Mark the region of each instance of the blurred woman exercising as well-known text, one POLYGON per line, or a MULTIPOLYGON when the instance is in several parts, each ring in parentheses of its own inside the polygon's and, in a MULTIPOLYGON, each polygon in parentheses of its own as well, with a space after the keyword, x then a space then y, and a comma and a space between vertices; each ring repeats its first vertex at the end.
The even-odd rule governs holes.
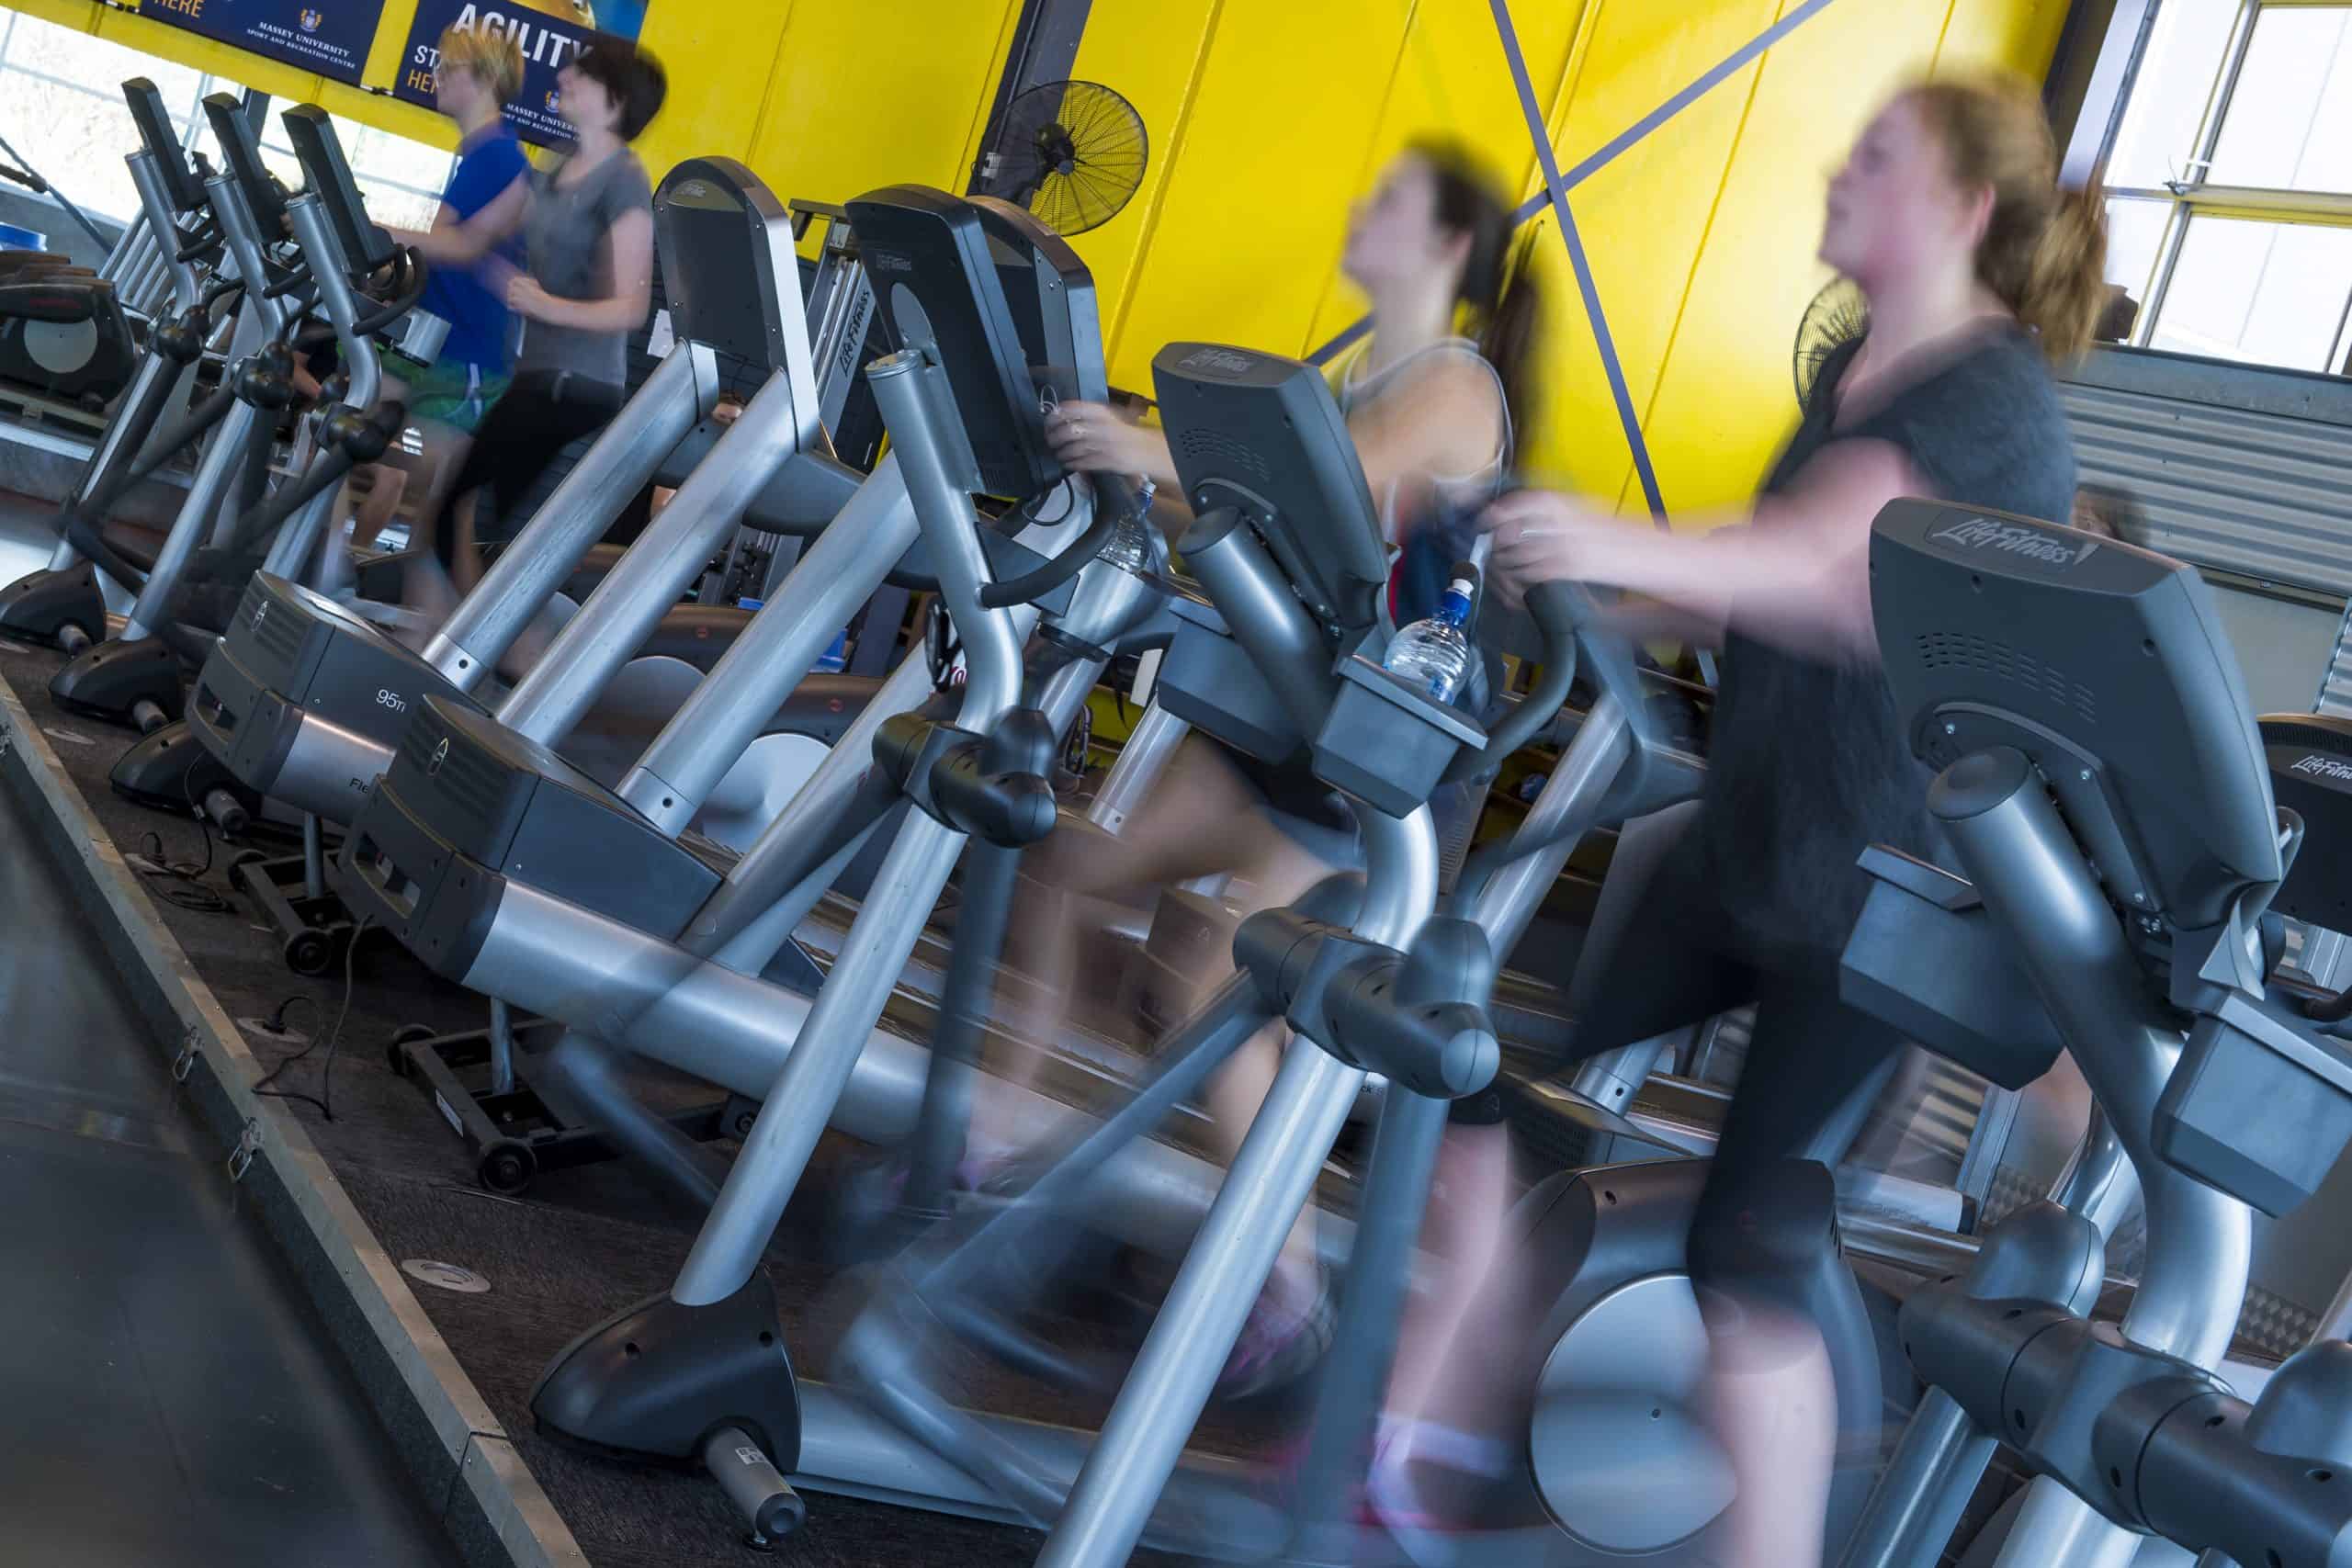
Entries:
MULTIPOLYGON (((1391 608, 1400 625, 1432 613, 1453 562, 1470 543, 1479 509, 1497 493, 1511 463, 1514 419, 1525 420, 1524 368, 1538 307, 1532 283, 1510 276, 1511 216, 1496 186, 1464 149, 1428 141, 1399 153, 1351 215, 1341 269, 1372 300, 1373 334, 1340 376, 1339 396, 1388 538, 1400 548, 1391 608)), ((1008 959, 1039 982, 1047 1002, 1032 1038, 1057 1038, 1077 962, 1076 900, 1230 873, 1227 897, 1243 914, 1293 901, 1331 869, 1310 843, 1345 843, 1352 820, 1311 778, 1250 762, 1194 737, 1117 836, 1064 834, 1049 840, 1030 865, 1052 906, 1014 923, 1008 959), (1287 831, 1270 803, 1326 830, 1287 831)), ((1303 1220, 1238 1345, 1224 1388, 1230 1397, 1274 1385, 1312 1366, 1329 1338, 1332 1301, 1303 1220)), ((1144 474, 1172 492, 1179 482, 1165 435, 1100 403, 1063 404, 1047 426, 1057 457, 1071 470, 1144 474)), ((1226 1154, 1233 1153, 1272 1075, 1278 1027, 1243 1050, 1211 1086, 1210 1107, 1226 1154)), ((1229 960, 1193 978, 1196 1000, 1229 974, 1229 960)), ((984 1163, 997 1154, 976 1127, 974 1155, 984 1163)))
MULTIPOLYGON (((1506 594, 1554 579, 1623 590, 1640 605, 1626 615, 1724 651, 1706 789, 1692 827, 1670 849, 1622 938, 1579 963, 1576 1061, 1753 1002, 1757 1022, 1690 1237, 1688 1261, 1714 1338, 1713 1407, 1739 1486, 1728 1520, 1737 1562, 1776 1568, 1819 1562, 1836 1431, 1827 1359, 1813 1325, 1731 1267, 1737 1213, 1782 1161, 1797 1157, 1903 1044, 1894 1031, 1839 1001, 1837 960, 1866 892, 1856 856, 1875 842, 1933 860, 1943 848, 1926 808, 1928 773, 1913 758, 1878 662, 1866 563, 1872 520, 1894 498, 1926 495, 2052 519, 2072 513, 2076 461, 2048 367, 2082 352, 2103 300, 2104 226, 2097 193, 2061 191, 2053 140, 2036 95, 2008 80, 1949 78, 1904 90, 1871 121, 1830 184, 1820 256, 1867 295, 1870 326, 1825 364, 1795 434, 1746 513, 1666 533, 1559 493, 1517 492, 1489 509, 1494 568, 1506 594)), ((1490 1427, 1518 1408, 1513 1355, 1533 1318, 1502 1241, 1510 1175, 1500 1094, 1460 1105, 1438 1178, 1456 1262, 1409 1320, 1372 1494, 1382 1513, 1417 1528, 1474 1523, 1479 1485, 1513 1451, 1490 1427)))

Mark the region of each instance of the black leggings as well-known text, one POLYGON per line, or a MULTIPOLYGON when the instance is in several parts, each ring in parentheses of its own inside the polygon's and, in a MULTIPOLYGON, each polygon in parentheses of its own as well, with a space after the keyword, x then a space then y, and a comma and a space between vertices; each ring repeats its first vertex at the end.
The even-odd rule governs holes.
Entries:
MULTIPOLYGON (((1740 1212, 1763 1199, 1782 1162, 1807 1158, 1835 1164, 1907 1043, 1900 1032, 1838 998, 1836 953, 1805 951, 1768 956, 1725 916, 1692 852, 1698 847, 1686 834, 1651 863, 1625 866, 1638 888, 1630 914, 1619 921, 1597 920, 1568 998, 1577 1026, 1562 1068, 1753 1003, 1756 1010, 1746 1062, 1724 1120, 1692 1235, 1694 1270, 1705 1274, 1712 1243, 1736 1234, 1740 1212)), ((1459 1103, 1454 1121, 1474 1123, 1501 1121, 1510 1109, 1499 1093, 1459 1103)))
POLYGON ((624 398, 619 387, 563 375, 527 371, 518 377, 485 416, 447 498, 435 528, 435 550, 445 569, 454 569, 454 511, 458 498, 485 487, 489 493, 474 509, 476 544, 485 546, 507 537, 510 517, 566 446, 604 427, 620 408, 624 398))

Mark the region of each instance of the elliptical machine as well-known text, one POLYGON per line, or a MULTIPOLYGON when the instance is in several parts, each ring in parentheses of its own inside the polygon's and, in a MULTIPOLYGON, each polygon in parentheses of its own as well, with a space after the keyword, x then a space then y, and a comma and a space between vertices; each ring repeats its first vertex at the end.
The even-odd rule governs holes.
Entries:
MULTIPOLYGON (((152 323, 137 372, 60 514, 60 540, 46 568, 0 587, 0 633, 78 653, 106 634, 107 604, 95 565, 74 543, 77 518, 103 528, 107 513, 134 483, 201 439, 226 412, 226 403, 209 398, 201 409, 163 429, 165 415, 180 405, 225 311, 243 307, 243 283, 232 267, 223 268, 226 230, 209 206, 210 171, 192 167, 171 128, 157 88, 145 78, 133 78, 122 85, 143 146, 126 159, 149 231, 162 239, 156 260, 170 288, 175 312, 152 323)), ((134 592, 152 559, 117 587, 134 592)))
MULTIPOLYGON (((61 261, 44 266, 12 260, 25 252, 0 254, 0 378, 69 401, 101 407, 130 382, 137 356, 129 319, 117 297, 113 282, 61 261)), ((15 178, 39 192, 49 187, 23 172, 0 167, 0 177, 15 178)))
MULTIPOLYGON (((663 178, 655 211, 679 343, 420 654, 327 597, 267 572, 254 578, 221 640, 205 658, 188 715, 194 734, 242 791, 338 825, 349 821, 415 713, 432 697, 504 716, 539 743, 561 747, 639 651, 690 642, 729 649, 753 617, 733 605, 680 605, 679 599, 747 511, 777 527, 817 532, 855 494, 862 477, 836 463, 820 423, 786 218, 751 172, 728 160, 691 159, 663 178), (628 496, 681 457, 694 464, 671 504, 610 569, 523 681, 493 705, 485 690, 497 665, 594 547, 628 496), (721 354, 769 367, 768 385, 736 422, 703 441, 696 438, 719 393, 721 354)), ((846 709, 848 690, 822 681, 823 694, 846 709)), ((685 694, 673 691, 657 710, 665 719, 685 694)))
MULTIPOLYGON (((2103 1111, 2096 1152, 2137 1172, 2149 1217, 2145 1276, 2119 1327, 2088 1321, 2112 1219, 2091 1191, 2018 1211, 1992 1231, 1972 1269, 1916 1293, 1902 1313, 1903 1344, 1928 1392, 1906 1429, 1847 1560, 1866 1568, 1933 1562, 1998 1445, 2033 1476, 1996 1561, 2018 1568, 2074 1568, 2128 1561, 2150 1533, 2244 1564, 2329 1564, 2352 1554, 2352 1495, 2334 1483, 2352 1456, 2352 1348, 2330 1337, 2287 1361, 2249 1404, 2215 1375, 2245 1296, 2254 1209, 2282 1215, 2310 1197, 2352 1143, 2352 1050, 2267 985, 2262 924, 2304 838, 2301 819, 2277 808, 2263 749, 2210 591, 2191 567, 2037 522, 1900 501, 1880 514, 1871 541, 1873 603, 1886 670, 1920 758, 1942 771, 1929 796, 2006 946, 2062 1031, 2103 1111)), ((2342 1332, 2342 1298, 2319 1327, 2342 1332)))
MULTIPOLYGON (((222 93, 205 103, 232 175, 228 201, 243 198, 255 225, 241 236, 234 217, 229 220, 232 247, 291 230, 297 250, 289 265, 272 275, 257 243, 250 245, 253 276, 272 277, 259 297, 270 328, 268 343, 237 369, 235 396, 163 552, 148 575, 121 635, 75 655, 51 680, 51 695, 68 710, 153 732, 168 722, 181 704, 185 675, 208 649, 210 630, 225 625, 246 580, 256 569, 301 573, 316 552, 343 478, 356 463, 379 457, 405 419, 401 410, 374 407, 380 374, 368 337, 408 311, 424 288, 423 265, 354 212, 331 220, 321 190, 356 203, 346 169, 338 185, 314 176, 316 188, 288 200, 262 164, 254 134, 233 98, 222 93), (295 400, 291 371, 299 346, 339 341, 347 358, 345 391, 356 406, 328 405, 309 421, 296 445, 297 477, 264 496, 277 417, 295 400), (247 495, 198 543, 236 455, 243 453, 247 495), (345 279, 356 267, 363 276, 380 274, 387 299, 361 318, 345 279), (306 334, 296 331, 313 303, 324 303, 331 321, 306 334), (337 226, 368 249, 346 259, 337 226)), ((68 525, 73 543, 113 577, 134 572, 85 518, 68 525)), ((288 115, 299 146, 316 153, 322 135, 332 137, 322 111, 298 109, 288 115)))

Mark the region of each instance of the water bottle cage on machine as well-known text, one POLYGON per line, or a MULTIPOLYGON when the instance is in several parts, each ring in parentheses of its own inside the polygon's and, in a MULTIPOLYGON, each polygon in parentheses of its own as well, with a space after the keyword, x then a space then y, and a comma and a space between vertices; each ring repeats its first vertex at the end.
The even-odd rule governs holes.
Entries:
POLYGON ((1428 920, 1407 951, 1371 942, 1289 908, 1250 916, 1236 933, 1234 952, 1272 1010, 1280 1011, 1292 1027, 1340 1059, 1430 1098, 1451 1100, 1478 1094, 1491 1083, 1499 1066, 1499 1046, 1482 1002, 1493 987, 1498 967, 1483 929, 1470 920, 1440 916, 1428 920))
POLYGON ((1019 848, 1042 840, 1055 827, 1056 806, 1049 775, 1057 744, 1049 724, 1036 709, 1018 708, 1005 714, 990 735, 976 734, 915 711, 885 721, 875 739, 876 761, 918 807, 949 827, 1000 847, 1019 848))

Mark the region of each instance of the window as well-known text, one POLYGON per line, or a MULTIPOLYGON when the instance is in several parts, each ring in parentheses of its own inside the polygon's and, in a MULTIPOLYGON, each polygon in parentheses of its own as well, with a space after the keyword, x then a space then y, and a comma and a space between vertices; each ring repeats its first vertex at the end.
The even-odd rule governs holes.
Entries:
MULTIPOLYGON (((96 220, 121 224, 138 213, 138 198, 124 160, 139 145, 138 133, 120 93, 120 82, 140 75, 155 82, 187 148, 210 150, 210 134, 199 105, 209 93, 243 90, 240 85, 91 35, 20 14, 0 10, 0 100, 10 111, 0 131, 19 157, 96 220)), ((373 219, 381 223, 413 227, 428 226, 454 162, 451 152, 339 118, 335 124, 373 219)), ((265 160, 290 187, 304 184, 277 116, 271 113, 262 133, 265 160)))
POLYGON ((2301 369, 2344 373, 2352 341, 2352 5, 2298 0, 2164 0, 2141 55, 2107 165, 2109 253, 2107 276, 2142 304, 2132 341, 2144 346, 2301 369))

